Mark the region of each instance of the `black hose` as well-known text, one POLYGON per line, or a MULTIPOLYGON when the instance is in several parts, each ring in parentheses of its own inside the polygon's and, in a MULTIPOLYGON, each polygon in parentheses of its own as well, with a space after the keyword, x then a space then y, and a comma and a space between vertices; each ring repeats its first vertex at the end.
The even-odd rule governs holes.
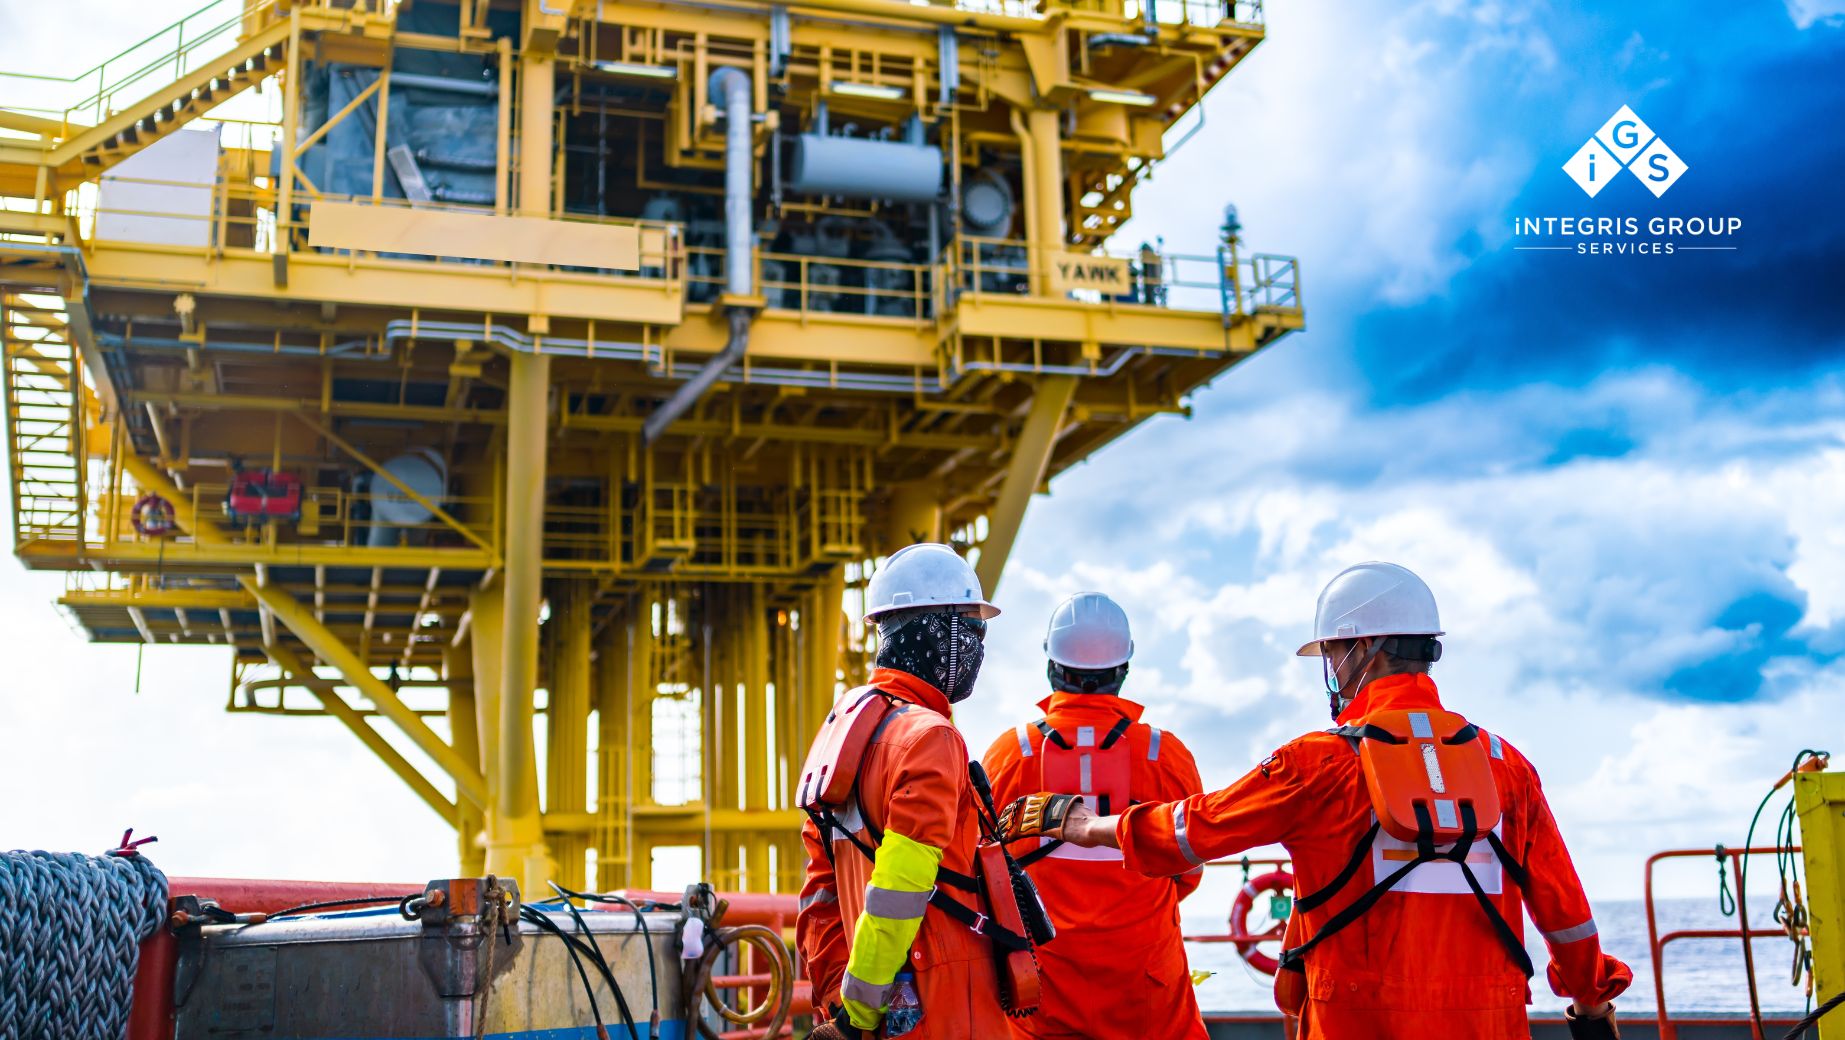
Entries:
POLYGON ((1845 1002, 1845 992, 1841 992, 1827 1000, 1814 1011, 1803 1018, 1784 1036, 1783 1040, 1803 1040, 1806 1031, 1814 1026, 1819 1019, 1845 1002))
POLYGON ((598 1038, 606 1038, 607 1034, 587 972, 583 966, 576 940, 561 929, 542 912, 523 904, 520 908, 520 916, 564 940, 568 952, 579 976, 596 1024, 598 1038))
MULTIPOLYGON (((624 906, 632 911, 640 931, 646 941, 652 1002, 657 1007, 659 993, 656 955, 651 944, 650 931, 640 906, 630 899, 617 894, 581 893, 570 890, 552 882, 551 887, 567 900, 573 898, 589 902, 624 906)), ((658 909, 660 904, 649 903, 650 907, 658 909)))
POLYGON ((392 903, 398 903, 401 907, 406 900, 422 896, 422 892, 405 895, 384 895, 315 902, 297 905, 265 916, 269 920, 324 909, 392 903))
MULTIPOLYGON (((614 996, 624 1024, 628 1030, 631 1040, 639 1040, 636 1022, 624 992, 579 911, 569 902, 568 898, 563 898, 563 904, 579 928, 588 939, 578 945, 590 958, 614 996)), ((551 882, 553 888, 561 894, 569 891, 551 882)), ((566 936, 567 940, 575 944, 579 942, 573 938, 566 936)))

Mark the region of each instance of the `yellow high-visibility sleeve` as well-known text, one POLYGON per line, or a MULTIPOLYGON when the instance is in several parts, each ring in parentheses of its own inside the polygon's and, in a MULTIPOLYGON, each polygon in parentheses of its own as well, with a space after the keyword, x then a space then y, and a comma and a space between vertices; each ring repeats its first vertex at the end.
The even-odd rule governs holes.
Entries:
POLYGON ((895 831, 886 832, 878 849, 865 894, 865 909, 857 921, 841 991, 842 1001, 854 1026, 873 1030, 880 1022, 895 975, 904 967, 934 886, 944 850, 917 842, 895 831))

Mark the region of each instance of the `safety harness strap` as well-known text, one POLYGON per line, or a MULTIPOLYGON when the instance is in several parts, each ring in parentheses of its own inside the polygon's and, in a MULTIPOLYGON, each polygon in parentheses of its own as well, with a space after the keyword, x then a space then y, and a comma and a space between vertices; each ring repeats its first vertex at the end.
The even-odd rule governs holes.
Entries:
MULTIPOLYGON (((1457 864, 1476 899, 1514 963, 1530 979, 1535 971, 1523 944, 1478 881, 1466 859, 1476 840, 1477 823, 1470 803, 1461 804, 1462 835, 1447 852, 1438 852, 1433 845, 1433 824, 1423 805, 1416 806, 1419 828, 1417 856, 1335 914, 1305 944, 1282 951, 1281 967, 1292 968, 1303 960, 1307 952, 1359 919, 1401 880, 1421 864, 1447 860, 1457 864)), ((1370 850, 1381 824, 1374 821, 1348 865, 1333 883, 1296 903, 1297 910, 1304 912, 1318 906, 1349 881, 1370 850)), ((1516 882, 1524 876, 1494 833, 1488 831, 1485 837, 1516 882)))
POLYGON ((1048 719, 1041 718, 1033 724, 1046 739, 1051 741, 1058 747, 1066 751, 1072 750, 1072 746, 1066 738, 1048 723, 1048 719))
MULTIPOLYGON (((938 886, 931 894, 927 903, 978 934, 989 936, 996 944, 1008 950, 1026 950, 1032 947, 1030 940, 994 922, 986 914, 970 909, 943 889, 952 887, 978 896, 982 887, 976 878, 938 865, 936 877, 938 886)), ((831 809, 811 810, 807 813, 821 831, 829 860, 836 864, 831 835, 834 830, 840 833, 862 854, 875 862, 877 850, 841 824, 831 809)))
POLYGON ((1131 725, 1131 720, 1123 716, 1106 734, 1098 746, 1098 750, 1108 750, 1125 734, 1131 725))
POLYGON ((1014 862, 1021 867, 1028 867, 1049 856, 1065 843, 1060 839, 1050 839, 1036 848, 1030 850, 1025 853, 1014 857, 1014 862))
POLYGON ((938 888, 930 897, 929 904, 977 934, 989 937, 999 946, 1009 951, 1028 950, 1033 947, 1030 940, 998 924, 985 914, 975 911, 938 888))
POLYGON ((1374 819, 1369 829, 1359 842, 1349 860, 1332 882, 1308 896, 1297 899, 1295 909, 1301 912, 1313 910, 1323 904, 1347 885, 1359 869, 1368 859, 1369 853, 1381 827, 1380 822, 1374 819))

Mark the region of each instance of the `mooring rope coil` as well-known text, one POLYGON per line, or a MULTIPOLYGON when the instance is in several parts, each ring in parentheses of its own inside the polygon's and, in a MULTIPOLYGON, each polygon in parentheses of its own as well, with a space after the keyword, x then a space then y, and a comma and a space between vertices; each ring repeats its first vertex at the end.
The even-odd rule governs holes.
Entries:
POLYGON ((164 924, 169 886, 165 875, 129 846, 125 837, 123 850, 103 856, 37 851, 0 851, 0 1037, 28 1040, 122 1040, 126 1030, 141 942, 164 924))

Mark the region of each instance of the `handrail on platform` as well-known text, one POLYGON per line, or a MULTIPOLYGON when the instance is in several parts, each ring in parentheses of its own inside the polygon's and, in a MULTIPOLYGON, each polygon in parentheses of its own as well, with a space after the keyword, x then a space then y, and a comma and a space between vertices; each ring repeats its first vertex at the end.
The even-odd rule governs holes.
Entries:
POLYGON ((1760 999, 1756 983, 1752 939, 1783 935, 1781 930, 1751 929, 1748 922, 1747 895, 1740 884, 1743 860, 1745 856, 1800 852, 1800 847, 1755 847, 1737 849, 1718 846, 1707 848, 1668 850, 1654 854, 1646 861, 1644 895, 1660 1040, 1678 1040, 1678 1024, 1671 1019, 1665 995, 1663 964, 1663 950, 1669 943, 1685 939, 1741 939, 1750 1006, 1750 1029, 1753 1040, 1766 1040, 1762 1025, 1760 999), (1737 929, 1681 929, 1659 935, 1653 886, 1655 865, 1666 859, 1705 857, 1728 861, 1730 872, 1739 879, 1736 902, 1739 925, 1737 929))

